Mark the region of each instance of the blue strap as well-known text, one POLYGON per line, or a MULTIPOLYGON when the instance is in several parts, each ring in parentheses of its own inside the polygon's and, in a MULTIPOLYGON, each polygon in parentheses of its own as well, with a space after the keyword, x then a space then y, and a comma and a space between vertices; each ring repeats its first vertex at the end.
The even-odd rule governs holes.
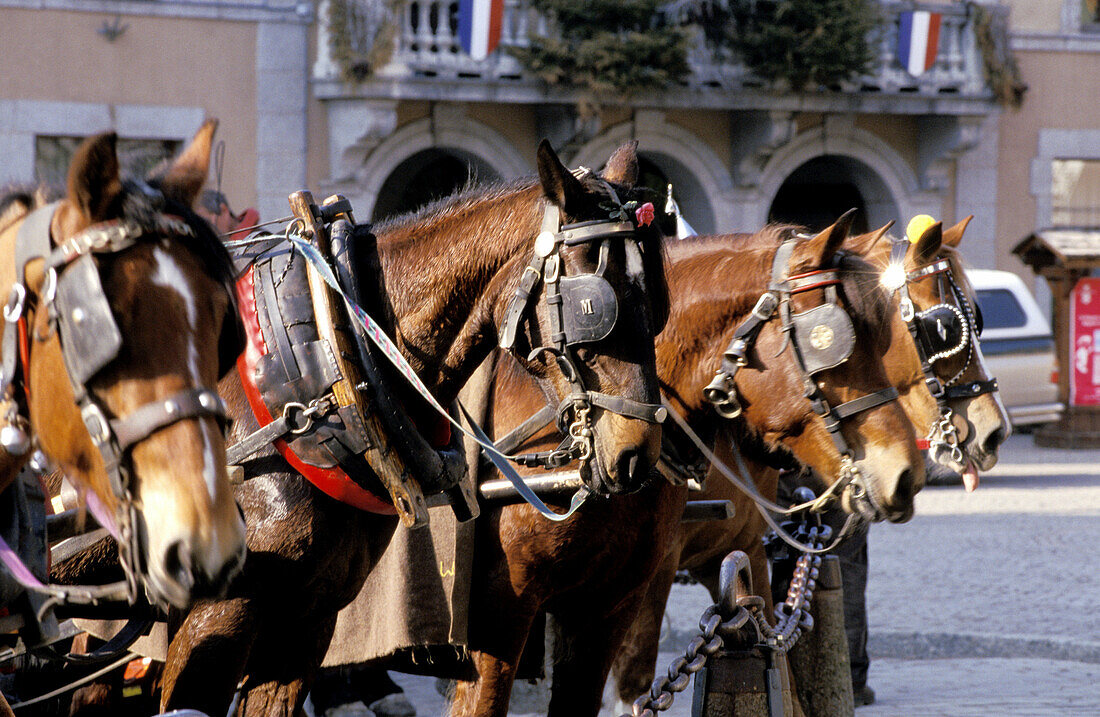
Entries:
POLYGON ((297 235, 288 234, 287 238, 317 272, 327 284, 343 298, 352 316, 362 327, 368 336, 421 395, 443 416, 460 431, 480 445, 482 449, 501 473, 510 480, 520 495, 544 516, 553 521, 561 521, 570 517, 583 503, 591 491, 583 486, 572 498, 569 510, 563 514, 557 513, 545 505, 516 472, 508 462, 508 457, 501 453, 459 403, 460 408, 473 432, 460 425, 437 401, 380 326, 356 303, 346 295, 327 262, 315 246, 297 235))
MULTIPOLYGON (((484 451, 494 465, 512 484, 521 497, 546 518, 558 522, 568 519, 585 501, 590 493, 586 485, 578 489, 571 499, 569 508, 564 514, 553 511, 541 500, 507 461, 500 457, 498 451, 484 451)), ((466 410, 459 401, 459 407, 465 419, 481 441, 490 442, 490 440, 466 410)))

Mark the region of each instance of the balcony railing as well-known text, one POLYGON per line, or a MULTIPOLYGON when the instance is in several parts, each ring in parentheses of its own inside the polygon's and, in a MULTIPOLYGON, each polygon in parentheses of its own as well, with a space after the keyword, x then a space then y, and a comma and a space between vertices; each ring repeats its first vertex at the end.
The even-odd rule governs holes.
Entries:
MULTIPOLYGON (((548 33, 549 23, 530 8, 525 0, 505 0, 500 48, 484 60, 475 60, 462 50, 457 34, 458 0, 406 0, 398 5, 401 17, 388 19, 399 24, 399 31, 392 34, 393 49, 385 66, 374 69, 374 76, 393 79, 422 77, 458 80, 523 81, 523 68, 505 49, 527 45, 529 36, 548 33)), ((964 3, 930 4, 925 8, 942 14, 938 54, 933 68, 918 77, 910 76, 895 56, 901 11, 923 8, 901 0, 885 0, 881 3, 884 22, 870 39, 877 50, 872 73, 841 84, 840 90, 847 93, 900 93, 925 96, 951 95, 969 97, 989 95, 976 36, 976 21, 964 3)), ((688 57, 692 72, 685 82, 686 88, 735 91, 759 88, 764 84, 741 63, 717 61, 699 40, 688 57)), ((321 53, 313 73, 318 80, 339 80, 340 71, 327 44, 334 38, 323 3, 319 13, 321 53)), ((344 0, 353 14, 361 9, 363 15, 378 11, 378 0, 344 0)), ((994 12, 1005 12, 1004 8, 991 7, 994 12)))

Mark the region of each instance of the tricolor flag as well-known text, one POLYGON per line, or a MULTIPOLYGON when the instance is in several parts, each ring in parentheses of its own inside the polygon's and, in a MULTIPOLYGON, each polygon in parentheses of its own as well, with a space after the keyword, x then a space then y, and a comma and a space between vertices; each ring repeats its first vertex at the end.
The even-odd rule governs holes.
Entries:
POLYGON ((897 54, 899 61, 912 76, 919 76, 933 66, 937 54, 941 19, 941 14, 923 11, 900 12, 900 24, 897 54))
POLYGON ((465 51, 475 60, 482 60, 495 50, 500 41, 503 10, 503 0, 460 0, 458 16, 458 31, 460 43, 465 51))

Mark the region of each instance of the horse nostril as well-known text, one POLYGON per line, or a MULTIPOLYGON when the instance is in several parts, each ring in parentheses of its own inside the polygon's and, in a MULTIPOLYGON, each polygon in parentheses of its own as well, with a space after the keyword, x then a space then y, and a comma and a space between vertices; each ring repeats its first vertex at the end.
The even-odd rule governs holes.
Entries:
POLYGON ((180 585, 183 589, 190 591, 194 584, 191 550, 183 541, 177 540, 166 549, 164 559, 165 574, 180 585))
POLYGON ((906 469, 899 475, 895 490, 895 503, 902 505, 908 505, 914 498, 918 488, 915 484, 912 469, 906 469))
POLYGON ((987 455, 991 455, 995 453, 1000 445, 1004 442, 1006 438, 1004 427, 999 427, 988 435, 982 445, 983 452, 987 455))
POLYGON ((617 467, 618 479, 621 481, 628 481, 631 483, 635 483, 642 478, 641 473, 645 469, 644 462, 644 458, 639 450, 635 449, 629 449, 623 451, 620 455, 617 467))

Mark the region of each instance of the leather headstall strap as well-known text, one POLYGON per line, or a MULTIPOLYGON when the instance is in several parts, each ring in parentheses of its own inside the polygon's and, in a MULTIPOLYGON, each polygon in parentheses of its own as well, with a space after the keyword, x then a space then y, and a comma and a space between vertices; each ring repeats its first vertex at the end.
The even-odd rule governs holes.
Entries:
MULTIPOLYGON (((838 365, 851 354, 851 345, 828 363, 808 365, 802 338, 814 342, 813 336, 801 336, 791 312, 790 299, 793 294, 817 288, 824 288, 827 303, 803 313, 809 314, 825 307, 834 307, 839 314, 826 315, 829 345, 836 341, 839 346, 851 329, 849 316, 837 305, 835 286, 840 282, 837 269, 828 269, 792 276, 788 274, 790 257, 800 238, 795 236, 783 241, 774 255, 769 289, 761 296, 751 313, 736 329, 714 379, 703 391, 706 398, 724 418, 734 418, 740 415, 741 407, 736 396, 735 376, 738 370, 748 363, 747 357, 764 324, 778 312, 781 320, 781 329, 785 334, 802 376, 805 397, 823 420, 833 442, 842 458, 841 475, 815 503, 823 506, 827 497, 845 490, 859 476, 853 462, 853 453, 841 431, 842 420, 897 399, 900 394, 891 386, 836 406, 831 406, 813 377, 813 373, 838 365), (841 313, 848 324, 840 326, 839 317, 841 313)), ((866 490, 859 484, 856 488, 857 498, 866 490)))
MULTIPOLYGON (((936 401, 942 414, 947 408, 947 400, 970 398, 999 390, 995 376, 988 379, 958 384, 958 380, 973 359, 973 349, 978 340, 978 327, 970 302, 954 280, 950 261, 944 258, 905 274, 905 280, 897 290, 900 298, 899 307, 902 318, 905 322, 919 356, 927 388, 936 401), (966 364, 950 379, 943 381, 936 375, 932 365, 938 358, 934 355, 930 355, 921 332, 918 313, 915 309, 908 288, 909 283, 922 280, 937 275, 946 282, 955 302, 965 317, 967 334, 966 341, 970 353, 966 364)), ((896 239, 892 245, 890 263, 903 266, 910 242, 904 239, 896 239)))
MULTIPOLYGON (((952 266, 949 260, 944 258, 905 274, 905 280, 897 287, 900 314, 906 324, 919 358, 927 389, 937 403, 940 418, 931 428, 924 441, 937 461, 946 453, 953 462, 960 464, 966 460, 953 419, 954 412, 948 401, 975 397, 998 390, 996 377, 957 384, 975 356, 984 372, 985 368, 978 341, 979 326, 969 300, 954 280, 952 266), (941 308, 953 312, 961 321, 962 335, 960 339, 968 352, 966 361, 950 380, 942 381, 932 366, 937 360, 955 354, 954 350, 938 353, 933 352, 921 320, 924 313, 941 308), (916 311, 909 292, 908 283, 926 279, 934 276, 938 277, 942 297, 945 282, 954 301, 954 305, 944 303, 923 312, 916 311)), ((906 239, 895 239, 891 249, 890 265, 904 267, 905 258, 911 244, 906 239)))
MULTIPOLYGON (((125 509, 119 527, 120 559, 127 577, 127 598, 132 602, 137 598, 137 575, 144 572, 136 522, 137 513, 130 490, 131 468, 128 459, 128 449, 157 431, 185 419, 212 417, 225 421, 228 413, 224 402, 213 388, 200 387, 184 390, 140 407, 124 418, 110 419, 90 392, 86 384, 117 356, 123 341, 105 295, 93 255, 119 253, 135 245, 142 237, 163 235, 193 236, 194 231, 182 218, 157 213, 150 227, 125 218, 93 225, 54 248, 50 228, 59 202, 34 210, 24 220, 17 234, 15 256, 16 280, 3 311, 5 321, 0 369, 0 396, 11 398, 18 369, 17 338, 18 323, 33 311, 46 311, 49 330, 41 335, 32 327, 33 344, 46 341, 57 335, 71 388, 90 438, 102 456, 112 491, 125 509), (45 279, 38 295, 37 307, 30 305, 24 274, 28 262, 42 258, 45 279)), ((155 202, 160 196, 148 194, 154 190, 142 188, 155 202)))
MULTIPOLYGON (((659 403, 650 404, 586 389, 575 361, 574 345, 600 341, 611 333, 617 314, 617 298, 603 275, 606 268, 610 240, 637 241, 634 224, 629 221, 599 220, 562 226, 559 207, 548 202, 544 206, 542 226, 536 239, 532 257, 524 269, 515 293, 505 312, 499 344, 504 350, 514 350, 521 323, 531 305, 536 287, 542 282, 544 299, 547 305, 551 345, 534 348, 527 359, 532 360, 544 351, 552 354, 571 387, 571 392, 560 401, 557 411, 557 426, 568 437, 558 450, 521 456, 521 464, 557 468, 567 464, 570 458, 585 461, 591 457, 591 428, 587 414, 593 406, 625 416, 653 423, 663 423, 668 411, 659 403), (596 273, 572 277, 563 275, 560 247, 600 241, 600 255, 596 273)), ((524 423, 526 435, 513 443, 517 446, 550 422, 533 417, 524 423)), ((612 187, 599 179, 615 205, 622 205, 612 187)), ((536 416, 545 416, 541 410, 536 416)))

